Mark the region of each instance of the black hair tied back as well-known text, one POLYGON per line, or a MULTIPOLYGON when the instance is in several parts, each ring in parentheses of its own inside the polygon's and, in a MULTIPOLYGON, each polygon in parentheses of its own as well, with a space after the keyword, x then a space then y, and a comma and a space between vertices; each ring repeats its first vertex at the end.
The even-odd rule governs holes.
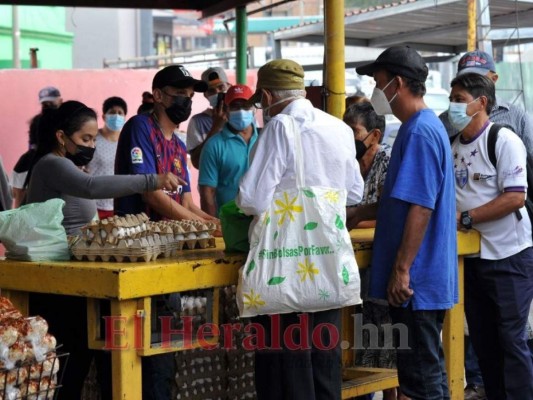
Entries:
POLYGON ((31 166, 24 186, 28 185, 30 176, 34 166, 43 156, 56 150, 59 145, 56 135, 57 130, 62 130, 68 137, 81 129, 86 122, 97 119, 96 112, 79 101, 66 101, 57 109, 48 109, 44 110, 38 124, 37 135, 37 150, 31 166))

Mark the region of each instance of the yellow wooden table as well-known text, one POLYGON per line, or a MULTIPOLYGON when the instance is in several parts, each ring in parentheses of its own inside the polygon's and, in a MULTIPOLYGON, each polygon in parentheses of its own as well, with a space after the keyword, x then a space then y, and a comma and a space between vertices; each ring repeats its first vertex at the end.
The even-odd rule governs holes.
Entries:
MULTIPOLYGON (((114 345, 123 349, 112 351, 113 399, 134 400, 141 399, 141 356, 174 351, 176 347, 156 348, 150 347, 149 318, 144 318, 142 349, 132 345, 136 335, 135 316, 149 315, 151 297, 157 295, 206 288, 213 288, 235 284, 238 276, 238 271, 244 260, 243 255, 228 255, 223 252, 223 241, 217 238, 217 249, 211 249, 180 252, 179 258, 163 259, 147 263, 58 262, 21 262, 5 260, 0 261, 0 287, 3 295, 10 297, 20 310, 27 313, 28 292, 35 292, 81 296, 90 299, 89 304, 89 337, 94 339, 96 315, 91 310, 91 302, 95 299, 108 299, 111 303, 111 315, 124 318, 123 333, 116 336, 114 345)), ((453 399, 458 399, 463 390, 463 301, 461 284, 461 301, 449 314, 446 320, 444 336, 447 364, 453 399)), ((469 254, 477 252, 480 238, 474 233, 465 234, 459 233, 459 254, 469 254)), ((352 231, 353 242, 372 242, 373 229, 352 231)), ((370 258, 370 250, 363 249, 355 254, 360 266, 367 266, 370 258)), ((369 387, 356 389, 344 386, 343 397, 348 398, 362 392, 368 393, 369 387)), ((92 348, 100 346, 96 340, 88 339, 92 348)), ((460 262, 460 271, 462 283, 462 262, 460 262)), ((354 371, 346 371, 350 378, 354 371)))
MULTIPOLYGON (((443 343, 451 400, 463 400, 464 396, 464 265, 464 255, 479 253, 480 239, 478 231, 458 232, 458 266, 459 288, 459 301, 446 315, 443 330, 443 343)), ((343 382, 342 398, 347 399, 369 393, 397 386, 397 376, 389 371, 383 369, 361 368, 348 368, 344 367, 344 378, 351 380, 343 382)), ((352 241, 357 249, 357 243, 365 243, 372 242, 374 233, 373 229, 352 230, 352 241)), ((370 253, 363 245, 363 252, 356 251, 356 257, 360 268, 367 266, 370 259, 370 253)), ((343 337, 353 337, 353 330, 345 323, 342 330, 348 329, 348 332, 343 332, 343 337)), ((343 317, 344 322, 350 317, 348 312, 343 317)), ((346 366, 346 355, 346 351, 342 358, 346 366)))

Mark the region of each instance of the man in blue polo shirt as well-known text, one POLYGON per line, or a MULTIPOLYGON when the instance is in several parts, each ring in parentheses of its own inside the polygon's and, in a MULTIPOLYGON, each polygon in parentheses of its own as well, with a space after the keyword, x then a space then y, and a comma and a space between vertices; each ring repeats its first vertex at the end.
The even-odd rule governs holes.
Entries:
POLYGON ((213 216, 217 216, 220 206, 236 197, 238 190, 240 178, 247 171, 250 151, 253 147, 257 138, 257 131, 255 123, 253 106, 247 103, 253 94, 252 90, 247 85, 234 85, 227 92, 225 98, 225 104, 227 108, 228 121, 222 130, 205 143, 200 159, 199 178, 201 206, 204 211, 213 216))

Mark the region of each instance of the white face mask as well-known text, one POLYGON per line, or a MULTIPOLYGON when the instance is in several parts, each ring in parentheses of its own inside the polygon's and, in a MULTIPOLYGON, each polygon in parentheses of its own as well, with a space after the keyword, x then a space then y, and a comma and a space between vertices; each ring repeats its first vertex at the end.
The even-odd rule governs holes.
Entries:
POLYGON ((375 87, 372 94, 371 99, 371 103, 373 107, 375 112, 379 115, 393 114, 390 104, 396 97, 398 93, 396 93, 389 102, 384 92, 384 90, 394 81, 394 77, 392 80, 388 82, 386 86, 382 89, 375 87))
POLYGON ((211 107, 214 108, 216 107, 218 99, 218 94, 213 94, 215 95, 208 96, 207 98, 211 107))
POLYGON ((262 109, 263 120, 265 125, 273 118, 270 116, 268 111, 273 107, 277 105, 287 101, 292 100, 303 98, 302 96, 292 96, 280 100, 262 109))
POLYGON ((468 103, 462 103, 450 102, 448 113, 448 117, 450 122, 452 126, 460 132, 464 130, 470 123, 473 117, 479 113, 479 111, 471 116, 467 115, 467 109, 468 105, 478 100, 479 97, 474 100, 468 103))

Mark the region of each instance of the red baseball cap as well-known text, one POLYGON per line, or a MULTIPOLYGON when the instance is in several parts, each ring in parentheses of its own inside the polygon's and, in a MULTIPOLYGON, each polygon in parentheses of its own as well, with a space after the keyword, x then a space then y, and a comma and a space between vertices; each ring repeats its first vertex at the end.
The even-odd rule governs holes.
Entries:
POLYGON ((230 87, 227 92, 224 99, 225 104, 228 105, 232 102, 240 99, 248 101, 253 95, 251 88, 245 85, 236 84, 230 87))

